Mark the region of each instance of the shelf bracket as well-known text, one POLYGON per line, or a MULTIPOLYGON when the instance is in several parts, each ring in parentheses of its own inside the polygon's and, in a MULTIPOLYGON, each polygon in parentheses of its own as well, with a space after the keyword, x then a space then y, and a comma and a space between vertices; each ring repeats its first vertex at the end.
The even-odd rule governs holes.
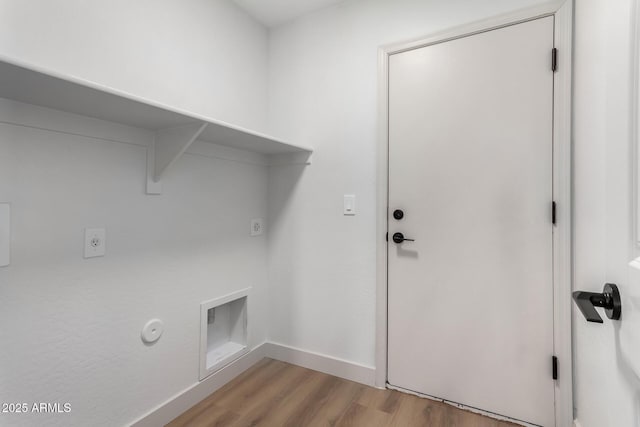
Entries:
POLYGON ((161 194, 161 185, 160 180, 168 168, 172 166, 201 134, 207 126, 207 122, 196 122, 185 125, 159 130, 157 131, 152 145, 147 150, 147 194, 161 194))
POLYGON ((310 165, 312 161, 313 152, 309 151, 303 151, 303 152, 271 154, 268 161, 269 166, 276 166, 299 165, 310 165))

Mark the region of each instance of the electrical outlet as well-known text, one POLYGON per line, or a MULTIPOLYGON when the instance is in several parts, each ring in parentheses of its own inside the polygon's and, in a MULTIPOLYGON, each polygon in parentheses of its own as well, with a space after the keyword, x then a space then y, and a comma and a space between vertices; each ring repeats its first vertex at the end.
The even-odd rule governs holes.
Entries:
POLYGON ((104 256, 106 251, 106 230, 102 228, 86 228, 85 231, 84 258, 87 258, 104 256))
POLYGON ((260 218, 256 219, 252 219, 251 222, 250 236, 255 236, 262 235, 263 233, 263 220, 260 218))

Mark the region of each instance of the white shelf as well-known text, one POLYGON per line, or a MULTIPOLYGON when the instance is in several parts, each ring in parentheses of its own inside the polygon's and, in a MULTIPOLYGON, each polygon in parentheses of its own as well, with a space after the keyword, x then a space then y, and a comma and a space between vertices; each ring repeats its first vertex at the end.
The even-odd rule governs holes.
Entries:
MULTIPOLYGON (((55 109, 149 130, 156 132, 156 145, 152 156, 155 160, 147 166, 152 169, 148 175, 153 182, 158 182, 167 168, 173 164, 196 139, 203 141, 268 155, 278 155, 277 163, 282 163, 282 155, 293 154, 297 155, 295 162, 299 164, 300 154, 304 160, 313 152, 311 148, 290 143, 277 138, 204 116, 175 108, 102 85, 73 76, 65 75, 11 59, 0 56, 0 97, 26 103, 55 109)), ((309 164, 306 159, 301 163, 309 164)))

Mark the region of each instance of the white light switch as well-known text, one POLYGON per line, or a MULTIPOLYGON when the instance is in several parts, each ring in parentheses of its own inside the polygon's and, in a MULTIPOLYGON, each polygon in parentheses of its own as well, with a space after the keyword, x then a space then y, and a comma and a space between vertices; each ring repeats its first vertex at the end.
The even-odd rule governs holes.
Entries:
POLYGON ((11 236, 10 229, 10 205, 7 203, 0 203, 0 267, 8 266, 10 263, 10 240, 11 236))
POLYGON ((84 258, 88 258, 95 257, 104 256, 106 251, 106 233, 105 229, 99 228, 86 228, 85 231, 84 258))
POLYGON ((354 215, 356 214, 355 201, 355 195, 344 195, 344 215, 354 215))

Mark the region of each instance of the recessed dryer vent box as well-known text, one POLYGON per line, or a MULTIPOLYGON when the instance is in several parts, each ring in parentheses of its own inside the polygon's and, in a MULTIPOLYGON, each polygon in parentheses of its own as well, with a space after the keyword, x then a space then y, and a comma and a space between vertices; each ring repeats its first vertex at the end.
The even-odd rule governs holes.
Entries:
POLYGON ((249 288, 223 297, 201 303, 201 340, 200 363, 200 381, 247 352, 247 305, 249 288))

